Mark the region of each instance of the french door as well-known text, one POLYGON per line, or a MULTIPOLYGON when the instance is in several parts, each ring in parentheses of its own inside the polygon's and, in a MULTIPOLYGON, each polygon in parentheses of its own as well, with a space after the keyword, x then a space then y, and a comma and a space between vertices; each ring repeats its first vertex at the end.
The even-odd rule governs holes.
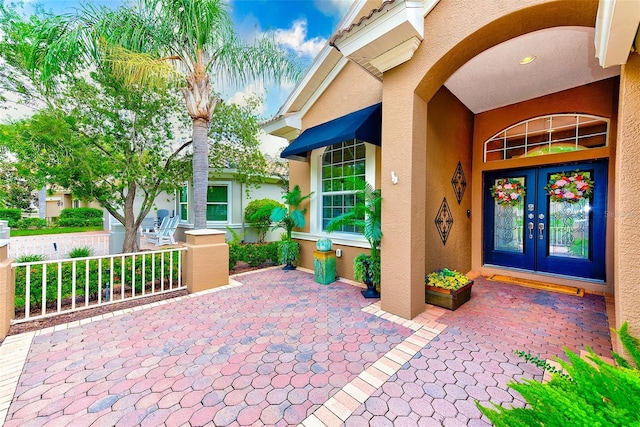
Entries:
POLYGON ((491 172, 485 174, 484 203, 484 264, 598 280, 605 280, 605 236, 607 180, 607 162, 596 162, 491 172), (591 198, 567 194, 568 198, 578 197, 578 202, 557 201, 549 195, 549 185, 557 182, 563 177, 583 179, 593 184, 591 198), (515 197, 512 203, 500 203, 494 199, 496 184, 514 183, 508 187, 522 188, 523 197, 515 197))

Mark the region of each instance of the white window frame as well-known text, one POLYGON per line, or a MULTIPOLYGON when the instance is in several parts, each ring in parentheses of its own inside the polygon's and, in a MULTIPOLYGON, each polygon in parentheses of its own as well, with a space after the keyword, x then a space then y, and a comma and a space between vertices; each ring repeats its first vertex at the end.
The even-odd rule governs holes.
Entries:
POLYGON ((187 182, 184 185, 177 189, 175 197, 176 201, 176 210, 180 217, 180 223, 189 223, 189 219, 191 215, 190 204, 191 199, 190 195, 191 187, 187 182), (180 192, 182 188, 186 188, 186 202, 181 202, 180 197, 180 192), (182 218, 182 205, 186 205, 187 218, 182 218))
MULTIPOLYGON (((207 187, 212 186, 227 186, 227 217, 226 221, 215 221, 207 220, 207 226, 218 226, 223 224, 226 225, 231 223, 232 211, 232 181, 210 181, 207 183, 207 187)), ((210 204, 207 201, 206 205, 210 204)))
MULTIPOLYGON (((324 237, 330 238, 334 243, 348 246, 365 247, 370 246, 362 234, 338 232, 328 233, 322 230, 322 157, 327 147, 322 147, 312 151, 310 158, 310 187, 314 194, 310 201, 310 233, 294 233, 295 237, 304 239, 315 240, 324 237)), ((377 188, 376 178, 376 146, 365 142, 366 155, 365 166, 365 180, 375 188, 377 188)))

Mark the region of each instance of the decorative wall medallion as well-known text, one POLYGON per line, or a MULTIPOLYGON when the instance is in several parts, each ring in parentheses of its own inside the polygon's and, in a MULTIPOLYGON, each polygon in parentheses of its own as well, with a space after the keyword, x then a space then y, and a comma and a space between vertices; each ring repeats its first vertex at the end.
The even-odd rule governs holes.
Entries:
POLYGON ((467 184, 463 169, 459 161, 451 181, 451 183, 459 205, 460 204, 466 188, 467 184))
POLYGON ((442 241, 443 245, 445 245, 452 227, 453 221, 452 215, 445 196, 436 216, 434 222, 442 241))

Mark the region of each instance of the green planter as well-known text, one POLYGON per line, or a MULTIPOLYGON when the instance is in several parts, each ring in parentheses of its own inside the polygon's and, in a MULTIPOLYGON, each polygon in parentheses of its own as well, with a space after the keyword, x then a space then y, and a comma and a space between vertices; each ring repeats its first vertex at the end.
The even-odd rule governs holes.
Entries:
POLYGON ((470 282, 456 290, 452 290, 431 286, 425 286, 425 302, 434 305, 449 309, 450 310, 455 310, 466 302, 470 300, 473 281, 468 281, 470 282))

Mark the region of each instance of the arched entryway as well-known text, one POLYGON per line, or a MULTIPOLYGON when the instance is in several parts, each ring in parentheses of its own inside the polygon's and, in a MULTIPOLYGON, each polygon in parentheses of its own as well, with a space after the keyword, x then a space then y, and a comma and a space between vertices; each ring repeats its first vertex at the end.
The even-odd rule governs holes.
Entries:
MULTIPOLYGON (((524 110, 503 114, 504 127, 478 128, 478 114, 465 105, 446 85, 449 78, 468 61, 490 48, 523 35, 546 29, 567 26, 592 29, 595 23, 598 2, 563 2, 551 1, 500 4, 440 4, 425 18, 425 38, 412 60, 385 73, 383 96, 383 143, 393 141, 394 149, 382 151, 383 228, 386 236, 404 232, 405 239, 384 239, 382 245, 382 272, 388 299, 383 292, 382 308, 410 318, 423 309, 423 275, 444 258, 479 271, 483 269, 483 174, 493 170, 532 167, 537 161, 526 159, 502 165, 485 165, 481 144, 491 135, 481 135, 489 129, 495 132, 521 120, 540 115, 576 111, 588 113, 592 111, 578 109, 568 98, 550 109, 549 100, 537 109, 533 106, 524 117, 524 110), (471 200, 471 208, 455 212, 456 205, 463 205, 452 197, 450 180, 456 164, 464 164, 466 159, 471 159, 465 169, 468 196, 471 200), (434 229, 434 215, 445 202, 452 208, 453 223, 447 241, 437 241, 430 237, 434 229), (438 127, 431 119, 438 115, 450 117, 452 113, 440 115, 446 103, 457 108, 462 104, 468 111, 459 112, 461 126, 438 127), (398 173, 397 185, 383 178, 392 172, 398 173), (407 266, 405 271, 399 272, 397 265, 407 266), (460 146, 452 144, 456 140, 460 146)), ((567 164, 592 158, 579 153, 574 159, 569 154, 556 157, 553 164, 567 164)), ((592 155, 601 158, 609 158, 608 148, 592 155)), ((607 85, 617 93, 616 78, 607 85)), ((531 99, 520 99, 513 102, 531 102, 531 99)), ((603 116, 611 117, 611 110, 603 116)), ((525 80, 522 85, 532 84, 525 80)))

